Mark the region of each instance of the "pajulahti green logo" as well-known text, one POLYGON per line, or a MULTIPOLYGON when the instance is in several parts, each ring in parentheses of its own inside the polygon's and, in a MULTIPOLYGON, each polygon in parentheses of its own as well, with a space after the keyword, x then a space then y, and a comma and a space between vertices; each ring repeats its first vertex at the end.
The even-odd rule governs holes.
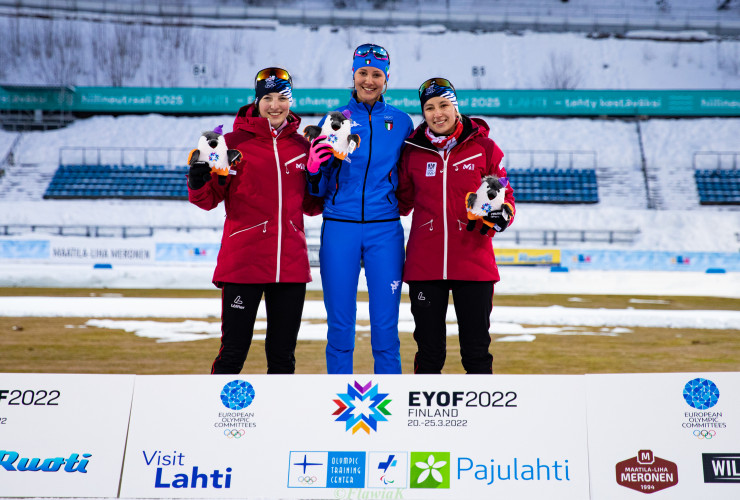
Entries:
POLYGON ((450 452, 411 452, 410 488, 450 488, 450 452))

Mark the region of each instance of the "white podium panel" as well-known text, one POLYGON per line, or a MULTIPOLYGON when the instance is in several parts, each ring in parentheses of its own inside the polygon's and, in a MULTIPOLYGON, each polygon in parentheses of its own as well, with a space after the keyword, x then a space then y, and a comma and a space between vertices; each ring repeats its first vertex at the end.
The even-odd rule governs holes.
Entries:
POLYGON ((154 498, 425 498, 588 499, 588 467, 585 410, 585 379, 581 376, 377 376, 373 375, 231 376, 137 376, 121 489, 121 497, 154 498))
POLYGON ((642 494, 654 494, 653 498, 740 499, 740 373, 674 373, 670 374, 587 375, 588 429, 591 500, 639 499, 642 494))
POLYGON ((6 497, 117 497, 135 376, 120 375, 12 374, 2 373, 0 377, 0 496, 6 497))

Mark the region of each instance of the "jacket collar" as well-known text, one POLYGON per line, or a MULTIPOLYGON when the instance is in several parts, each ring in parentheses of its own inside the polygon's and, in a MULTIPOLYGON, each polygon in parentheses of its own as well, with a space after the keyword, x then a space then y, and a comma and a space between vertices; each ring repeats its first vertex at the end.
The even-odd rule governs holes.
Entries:
POLYGON ((387 106, 387 105, 382 94, 379 100, 372 105, 372 107, 361 102, 356 99, 356 91, 352 91, 352 97, 348 105, 348 109, 353 113, 357 112, 365 114, 379 114, 384 112, 387 106))
MULTIPOLYGON (((272 137, 271 128, 268 119, 256 115, 256 108, 254 104, 250 104, 242 107, 238 112, 233 125, 233 131, 241 130, 263 137, 272 137)), ((298 130, 301 120, 299 116, 290 111, 287 119, 288 123, 280 133, 279 137, 287 136, 292 134, 298 130)))
MULTIPOLYGON (((480 135, 487 137, 489 129, 484 121, 473 118, 472 119, 465 115, 461 115, 462 117, 463 129, 456 145, 453 150, 471 138, 480 135)), ((422 122, 405 142, 415 146, 437 151, 437 149, 426 136, 425 132, 428 127, 427 122, 422 122)))

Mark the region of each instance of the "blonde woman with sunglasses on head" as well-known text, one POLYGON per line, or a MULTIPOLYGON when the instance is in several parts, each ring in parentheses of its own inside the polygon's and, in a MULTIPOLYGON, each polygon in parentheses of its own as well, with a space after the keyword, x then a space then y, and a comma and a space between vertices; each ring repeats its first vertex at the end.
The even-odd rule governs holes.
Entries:
POLYGON ((348 104, 337 109, 351 119, 351 133, 359 134, 359 146, 342 161, 327 153, 328 146, 318 138, 313 141, 308 167, 312 193, 324 198, 324 207, 320 256, 321 275, 328 326, 326 356, 328 373, 353 373, 357 291, 360 269, 363 262, 368 286, 372 349, 374 360, 374 372, 380 374, 401 374, 400 345, 398 334, 398 322, 404 254, 404 239, 395 192, 397 185, 397 164, 404 141, 413 129, 411 118, 405 113, 387 104, 383 97, 388 84, 390 57, 384 48, 375 44, 363 44, 355 49, 353 56, 353 94, 348 104))
POLYGON ((239 374, 244 364, 251 344, 258 307, 264 294, 267 317, 266 341, 267 373, 295 373, 295 351, 305 297, 306 285, 311 279, 303 221, 303 214, 316 215, 321 211, 321 200, 308 195, 305 172, 309 143, 297 132, 301 119, 290 111, 292 99, 292 79, 286 70, 272 67, 262 70, 255 76, 255 102, 240 109, 235 119, 232 132, 224 136, 228 147, 240 151, 243 159, 233 167, 225 183, 221 184, 206 162, 192 162, 188 176, 189 201, 202 209, 211 210, 221 202, 225 202, 226 216, 221 245, 213 278, 214 285, 222 289, 222 328, 221 347, 213 363, 211 374, 239 374))
POLYGON ((500 279, 490 238, 513 222, 515 203, 512 186, 505 181, 506 171, 500 164, 504 154, 489 136, 489 127, 483 120, 459 114, 455 88, 448 79, 432 77, 420 86, 419 93, 424 121, 407 140, 399 169, 399 188, 397 193, 401 215, 413 212, 403 279, 409 286, 412 313, 415 323, 414 338, 418 347, 414 362, 414 373, 441 373, 446 360, 446 314, 451 291, 457 318, 462 364, 467 373, 492 374, 492 357, 489 352, 490 338, 489 331, 494 285, 500 279), (467 216, 467 194, 476 192, 487 175, 498 179, 503 201, 501 208, 490 212, 483 218, 495 231, 480 231, 467 216))

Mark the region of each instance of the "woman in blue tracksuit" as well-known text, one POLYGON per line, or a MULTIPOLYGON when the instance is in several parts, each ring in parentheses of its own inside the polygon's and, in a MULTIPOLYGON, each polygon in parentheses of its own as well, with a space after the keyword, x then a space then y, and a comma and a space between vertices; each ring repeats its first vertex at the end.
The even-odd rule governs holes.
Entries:
POLYGON ((390 60, 387 51, 378 45, 364 44, 355 49, 353 63, 353 96, 348 104, 336 111, 350 111, 352 123, 351 132, 360 136, 359 146, 342 161, 335 158, 326 161, 328 145, 314 141, 308 163, 309 177, 315 195, 324 197, 324 207, 320 254, 320 269, 328 327, 326 355, 328 374, 347 374, 353 372, 353 354, 355 342, 356 300, 359 275, 362 261, 368 286, 372 352, 374 357, 374 372, 381 374, 401 373, 400 349, 398 322, 404 255, 404 239, 395 192, 397 185, 397 164, 404 141, 413 130, 412 120, 407 114, 387 104, 382 97, 387 87, 390 60))

